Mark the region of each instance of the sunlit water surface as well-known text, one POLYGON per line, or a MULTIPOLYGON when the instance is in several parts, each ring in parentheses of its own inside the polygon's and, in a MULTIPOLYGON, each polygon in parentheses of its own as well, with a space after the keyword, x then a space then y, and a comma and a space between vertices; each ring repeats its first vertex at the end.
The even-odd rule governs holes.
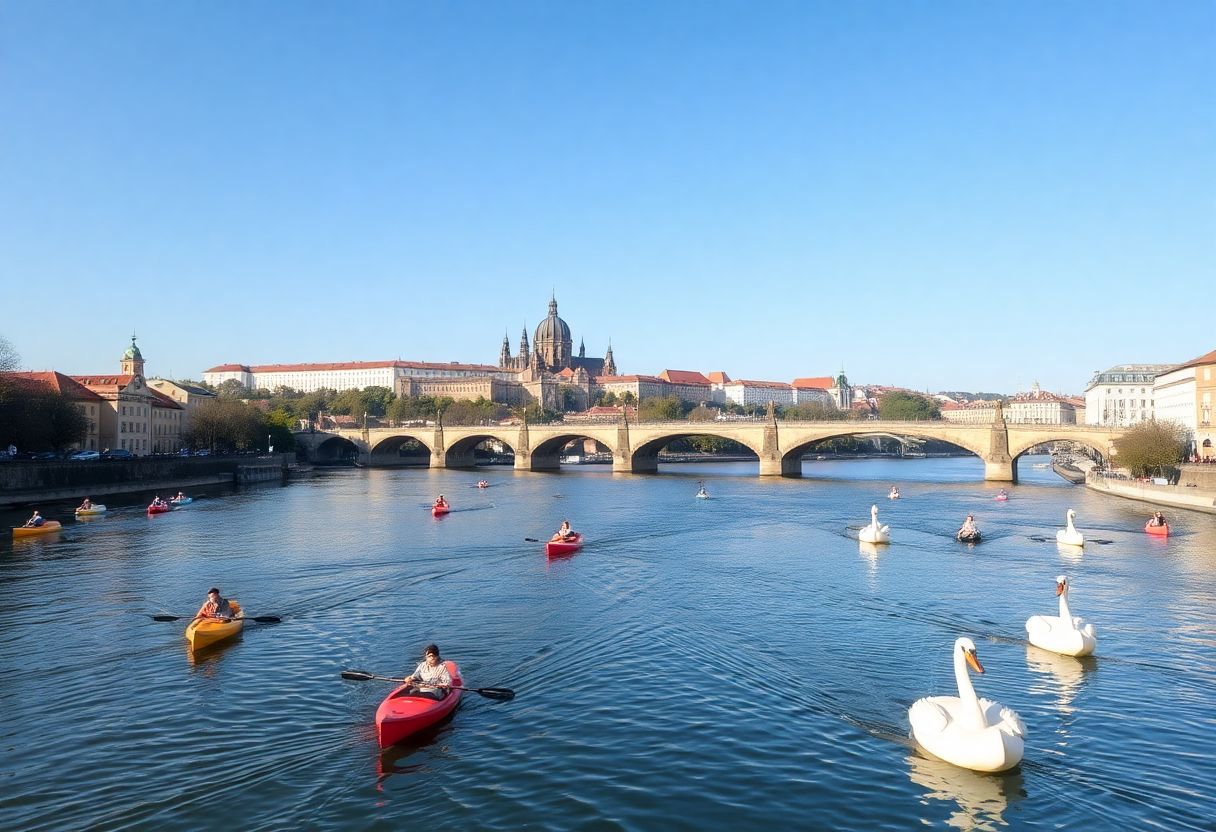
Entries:
POLYGON ((808 462, 806 480, 759 479, 754 464, 665 466, 658 476, 615 476, 599 465, 568 468, 562 473, 341 470, 286 487, 206 494, 189 508, 150 519, 133 503, 91 523, 72 522, 66 506, 44 506, 66 529, 53 539, 0 543, 0 829, 348 829, 401 827, 494 829, 909 828, 1213 828, 1216 731, 1216 517, 1169 511, 1175 535, 1159 541, 1141 531, 1149 507, 1072 487, 1025 457, 1009 503, 997 503, 976 459, 808 462), (910 743, 906 708, 921 695, 954 693, 950 645, 962 633, 974 637, 987 673, 975 679, 979 692, 1019 711, 1029 730, 1025 761, 1014 774, 982 777, 924 757, 910 743), (443 728, 382 756, 376 748, 372 715, 389 685, 341 681, 344 667, 395 675, 409 671, 431 640, 461 664, 468 685, 513 687, 518 698, 503 704, 471 695, 443 728), (180 623, 154 623, 145 612, 194 612, 211 583, 240 600, 250 614, 282 614, 282 624, 248 627, 239 641, 192 657, 180 623), (1074 610, 1099 628, 1097 657, 1081 662, 1027 646, 1023 624, 1028 615, 1055 612, 1054 576, 1070 576, 1074 610), (585 550, 568 560, 547 562, 539 544, 565 517, 589 536, 585 550), (855 539, 874 502, 892 529, 892 545, 868 550, 855 539), (1089 542, 1082 552, 1058 549, 1053 538, 1070 506, 1089 542), (951 538, 966 513, 974 512, 986 539, 972 548, 951 538), (454 513, 435 521, 425 507, 442 490, 454 513), (713 499, 692 498, 703 477, 713 499), (903 499, 884 497, 897 482, 903 499))

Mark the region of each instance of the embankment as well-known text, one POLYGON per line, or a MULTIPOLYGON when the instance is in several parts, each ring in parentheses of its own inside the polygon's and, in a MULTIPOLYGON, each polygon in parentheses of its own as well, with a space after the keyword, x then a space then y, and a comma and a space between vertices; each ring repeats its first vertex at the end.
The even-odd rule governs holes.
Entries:
POLYGON ((1160 485, 1110 477, 1106 477, 1090 472, 1086 479, 1086 486, 1100 492, 1130 499, 1138 500, 1157 508, 1166 506, 1216 514, 1216 489, 1193 487, 1184 484, 1176 485, 1160 485))

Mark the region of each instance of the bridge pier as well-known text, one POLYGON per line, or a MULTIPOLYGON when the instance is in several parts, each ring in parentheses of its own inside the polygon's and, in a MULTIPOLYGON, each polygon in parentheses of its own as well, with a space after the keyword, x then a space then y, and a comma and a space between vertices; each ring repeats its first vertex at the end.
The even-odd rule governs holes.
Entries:
POLYGON ((991 481, 1017 483, 1017 461, 1006 456, 1005 458, 992 459, 984 458, 985 474, 984 481, 991 481))
POLYGON ((515 456, 514 469, 517 470, 538 472, 543 471, 556 471, 560 470, 559 452, 550 453, 522 452, 516 450, 515 456))
POLYGON ((797 478, 802 476, 802 459, 800 453, 776 458, 770 457, 760 457, 759 476, 778 476, 790 478, 797 478))

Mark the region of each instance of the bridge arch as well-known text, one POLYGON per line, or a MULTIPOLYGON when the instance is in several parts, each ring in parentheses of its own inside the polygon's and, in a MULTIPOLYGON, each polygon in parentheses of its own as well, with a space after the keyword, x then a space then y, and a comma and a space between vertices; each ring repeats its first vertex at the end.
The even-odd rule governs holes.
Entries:
POLYGON ((486 431, 464 435, 447 445, 444 454, 444 467, 465 468, 477 466, 475 451, 478 446, 487 441, 495 441, 508 448, 512 456, 518 457, 516 449, 517 440, 513 438, 508 439, 505 435, 491 431, 486 431))
POLYGON ((989 451, 987 441, 963 432, 936 430, 930 425, 911 423, 895 426, 888 423, 880 429, 863 423, 832 423, 824 426, 797 432, 787 441, 783 435, 781 465, 783 474, 795 476, 801 473, 801 459, 815 445, 821 442, 842 437, 871 437, 876 436, 896 438, 903 437, 923 439, 931 439, 949 444, 974 454, 982 459, 989 451))
POLYGON ((338 436, 331 436, 318 443, 311 451, 310 455, 312 463, 319 464, 352 464, 357 460, 361 450, 356 443, 344 437, 338 436))
POLYGON ((431 445, 413 434, 397 434, 379 438, 370 449, 369 462, 373 465, 428 466, 433 452, 431 445))
POLYGON ((719 439, 742 445, 760 460, 763 452, 750 434, 742 433, 732 436, 723 431, 715 429, 714 423, 699 423, 691 422, 684 426, 667 429, 660 432, 647 432, 635 443, 629 458, 629 470, 635 473, 655 473, 658 469, 658 454, 666 447, 676 440, 697 437, 707 437, 719 439))
POLYGON ((570 430, 549 437, 539 442, 532 448, 528 467, 533 471, 548 470, 557 470, 560 466, 560 459, 561 451, 572 442, 580 440, 592 440, 607 448, 616 458, 617 450, 614 442, 609 441, 602 435, 591 436, 589 432, 581 432, 572 425, 570 430))

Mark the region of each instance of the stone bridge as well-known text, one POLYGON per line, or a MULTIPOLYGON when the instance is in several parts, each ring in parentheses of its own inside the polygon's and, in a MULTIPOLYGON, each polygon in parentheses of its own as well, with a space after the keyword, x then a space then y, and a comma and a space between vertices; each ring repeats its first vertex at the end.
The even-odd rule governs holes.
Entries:
POLYGON ((558 470, 561 451, 574 440, 593 439, 612 453, 613 471, 631 473, 657 472, 660 450, 676 438, 707 436, 731 440, 746 446, 758 456, 760 476, 801 476, 802 458, 816 442, 839 437, 885 435, 941 440, 972 452, 984 460, 986 481, 1017 482, 1017 458, 1033 446, 1052 441, 1074 441, 1088 446, 1105 459, 1114 453, 1113 442, 1123 434, 1119 429, 1082 425, 1049 425, 1008 423, 999 414, 995 422, 984 424, 957 424, 940 421, 885 421, 799 422, 779 421, 772 417, 747 422, 634 422, 500 426, 442 426, 384 428, 296 434, 296 442, 313 460, 339 456, 341 449, 357 453, 360 463, 373 466, 427 464, 431 467, 474 467, 474 448, 486 441, 497 441, 513 450, 515 469, 533 471, 558 470), (401 448, 410 439, 418 443, 430 456, 402 457, 401 448))

